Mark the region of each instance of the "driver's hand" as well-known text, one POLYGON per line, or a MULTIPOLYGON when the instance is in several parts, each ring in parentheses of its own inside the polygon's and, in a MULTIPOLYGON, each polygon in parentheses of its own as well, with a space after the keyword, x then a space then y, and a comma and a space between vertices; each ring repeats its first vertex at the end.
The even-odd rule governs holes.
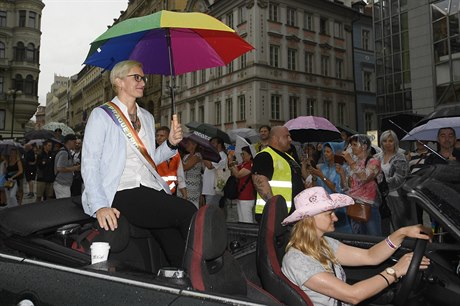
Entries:
POLYGON ((409 226, 408 226, 401 229, 401 230, 406 237, 409 237, 417 239, 423 239, 425 240, 430 239, 431 241, 432 234, 432 230, 429 228, 420 224, 417 225, 409 226))
POLYGON ((107 207, 99 209, 96 213, 96 217, 98 221, 100 227, 106 229, 104 230, 109 230, 109 228, 113 231, 118 227, 118 223, 117 220, 120 216, 120 212, 115 208, 107 207))
MULTIPOLYGON (((399 261, 392 267, 395 269, 397 277, 401 277, 406 275, 408 268, 411 262, 413 256, 413 252, 406 254, 399 259, 399 261)), ((422 260, 420 264, 419 269, 423 270, 427 269, 430 264, 430 259, 424 256, 423 256, 422 260)))

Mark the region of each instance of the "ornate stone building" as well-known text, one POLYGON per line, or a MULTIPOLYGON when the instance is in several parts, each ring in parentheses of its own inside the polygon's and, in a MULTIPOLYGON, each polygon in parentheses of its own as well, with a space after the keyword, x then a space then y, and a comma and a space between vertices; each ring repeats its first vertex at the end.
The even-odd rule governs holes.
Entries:
POLYGON ((14 1, 9 0, 0 2, 0 134, 3 138, 22 137, 24 132, 24 128, 26 124, 36 111, 39 104, 38 99, 39 56, 41 33, 41 16, 44 5, 43 1, 37 0, 26 0, 14 1))

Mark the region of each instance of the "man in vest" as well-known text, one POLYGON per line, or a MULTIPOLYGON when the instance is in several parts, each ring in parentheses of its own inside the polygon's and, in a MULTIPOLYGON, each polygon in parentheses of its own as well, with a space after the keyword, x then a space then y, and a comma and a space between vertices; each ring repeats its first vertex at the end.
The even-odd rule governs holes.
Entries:
MULTIPOLYGON (((177 188, 179 189, 183 198, 187 200, 187 194, 185 180, 185 176, 182 161, 178 151, 172 158, 161 163, 157 165, 157 171, 170 187, 172 194, 176 194, 177 188)), ((161 145, 169 137, 170 129, 166 126, 162 126, 156 130, 155 138, 156 140, 157 146, 161 145)))
POLYGON ((269 136, 269 146, 258 153, 254 159, 252 173, 253 171, 253 182, 257 191, 256 210, 256 220, 259 220, 266 202, 274 195, 282 195, 285 199, 291 214, 295 208, 292 204, 293 198, 304 189, 304 185, 301 172, 301 167, 290 155, 286 153, 290 148, 292 140, 288 129, 283 126, 276 126, 271 128, 269 136))

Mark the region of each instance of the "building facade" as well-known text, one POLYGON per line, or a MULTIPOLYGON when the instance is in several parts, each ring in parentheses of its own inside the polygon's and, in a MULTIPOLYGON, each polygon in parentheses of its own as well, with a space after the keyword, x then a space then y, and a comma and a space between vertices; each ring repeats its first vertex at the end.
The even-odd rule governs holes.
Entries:
MULTIPOLYGON (((332 123, 347 125, 356 129, 356 106, 354 87, 353 65, 352 20, 359 14, 351 8, 351 4, 325 0, 309 1, 213 1, 188 1, 186 11, 200 11, 210 14, 228 25, 256 49, 238 58, 226 66, 188 73, 177 77, 176 102, 176 109, 183 123, 194 121, 211 123, 223 129, 246 127, 258 128, 261 124, 279 125, 300 115, 313 115, 327 117, 332 123)), ((170 98, 166 85, 163 93, 161 107, 161 124, 168 124, 170 116, 170 98)))
POLYGON ((44 6, 43 0, 23 0, 19 1, 0 1, 0 135, 4 138, 23 137, 25 125, 35 113, 39 104, 38 97, 39 56, 41 33, 41 17, 44 6))
POLYGON ((460 91, 460 74, 456 68, 460 66, 460 41, 458 0, 435 1, 431 0, 412 1, 404 0, 373 0, 373 19, 375 35, 376 75, 378 113, 380 118, 398 114, 415 114, 424 115, 441 105, 453 103, 458 103, 460 91))

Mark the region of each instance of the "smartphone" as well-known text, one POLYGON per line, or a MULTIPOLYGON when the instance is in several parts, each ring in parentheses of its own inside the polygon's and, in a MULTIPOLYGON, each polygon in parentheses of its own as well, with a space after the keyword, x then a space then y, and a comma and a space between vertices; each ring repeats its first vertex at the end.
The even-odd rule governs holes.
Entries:
POLYGON ((310 160, 310 166, 314 168, 316 168, 317 165, 315 161, 314 160, 310 160))
POLYGON ((345 161, 345 158, 341 155, 334 155, 334 162, 338 164, 343 165, 345 161))

